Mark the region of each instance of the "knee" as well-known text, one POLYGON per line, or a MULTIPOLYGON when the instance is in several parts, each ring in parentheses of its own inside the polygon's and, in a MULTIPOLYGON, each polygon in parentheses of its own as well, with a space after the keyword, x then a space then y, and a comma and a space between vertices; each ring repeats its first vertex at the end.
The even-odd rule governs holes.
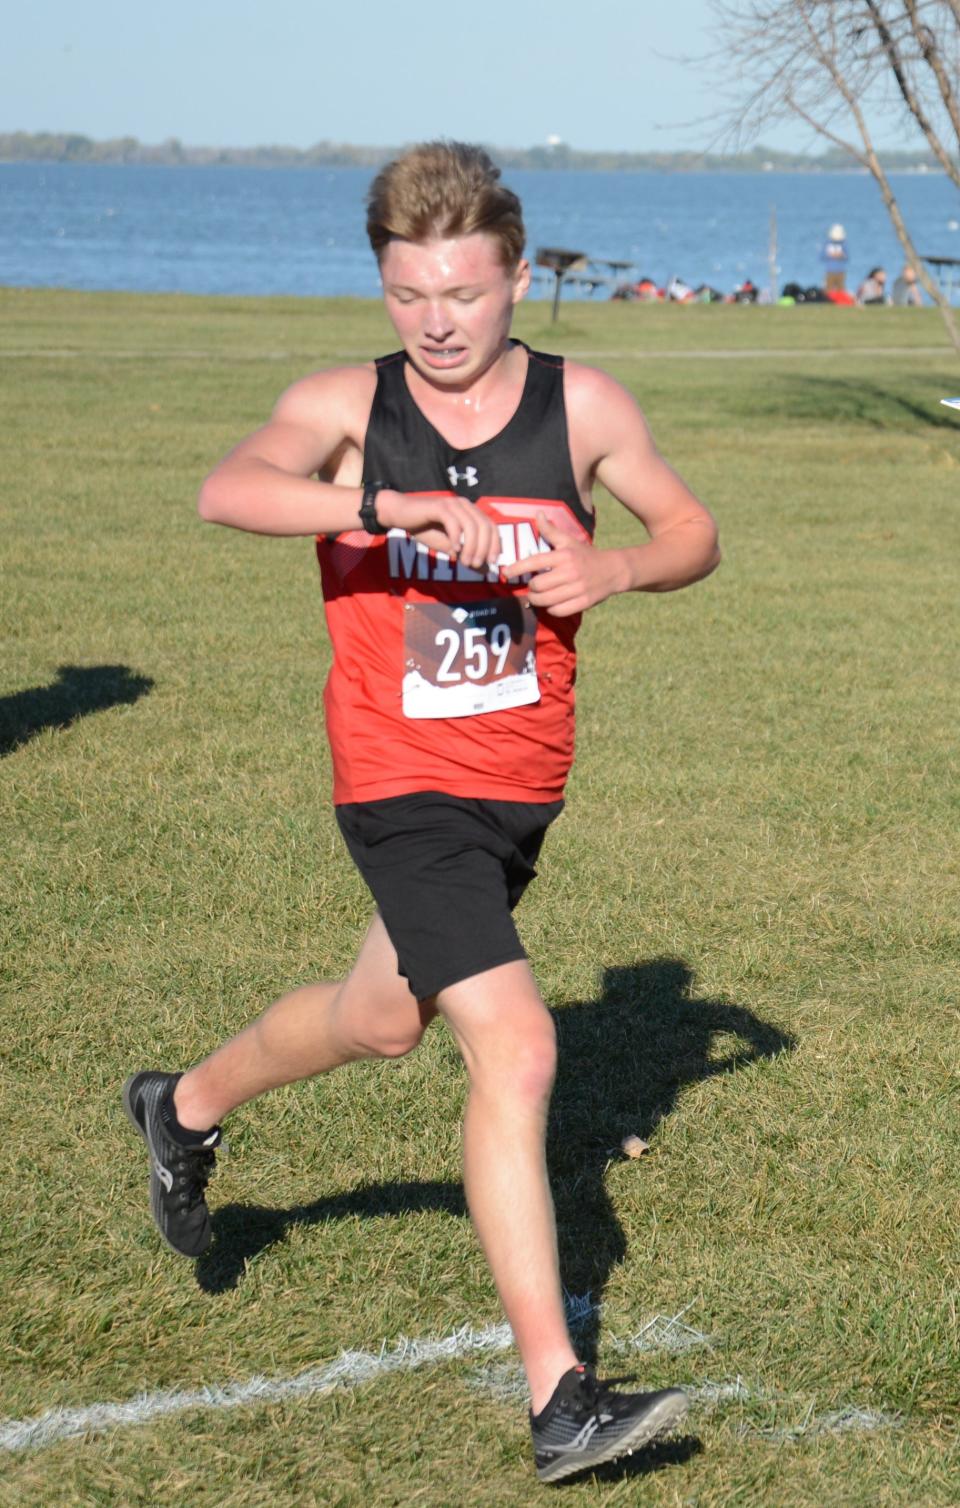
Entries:
POLYGON ((548 1016, 536 1039, 525 1046, 520 1055, 523 1083, 528 1096, 534 1099, 549 1099, 555 1079, 557 1062, 556 1034, 552 1018, 548 1016))
POLYGON ((344 988, 334 1007, 334 1028, 349 1057, 394 1059, 403 1057, 418 1046, 435 1013, 413 1002, 395 1000, 390 997, 358 1000, 354 992, 344 988))
POLYGON ((367 1028, 363 1035, 363 1044, 368 1055, 385 1059, 398 1059, 410 1053, 420 1044, 430 1020, 412 1019, 413 1020, 368 1023, 367 1028))
POLYGON ((499 1043, 497 1052, 490 1062, 485 1062, 481 1056, 475 1063, 474 1082, 489 1092, 534 1107, 542 1106, 549 1100, 555 1078, 557 1058, 556 1036, 552 1018, 544 1012, 543 1019, 499 1043))
POLYGON ((373 1033, 373 1040, 367 1044, 371 1054, 376 1057, 386 1059, 398 1059, 410 1053, 419 1045, 424 1033, 423 1027, 402 1034, 392 1033, 381 1037, 373 1033))

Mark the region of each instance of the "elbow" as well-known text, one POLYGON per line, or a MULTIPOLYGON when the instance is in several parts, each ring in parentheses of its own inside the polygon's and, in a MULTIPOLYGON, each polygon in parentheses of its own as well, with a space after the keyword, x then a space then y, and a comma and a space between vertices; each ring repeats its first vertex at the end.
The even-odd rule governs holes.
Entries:
POLYGON ((198 498, 197 509, 200 518, 205 522, 216 523, 223 521, 222 500, 222 488, 215 470, 205 480, 201 487, 198 498))
POLYGON ((719 532, 717 524, 712 515, 708 515, 709 531, 706 543, 707 547, 701 578, 702 579, 712 574, 720 565, 722 558, 722 554, 719 543, 719 532))
POLYGON ((722 554, 719 544, 717 531, 714 525, 709 538, 704 541, 701 556, 690 579, 690 584, 706 579, 716 570, 721 562, 722 554))
POLYGON ((721 562, 722 555, 718 544, 715 539, 710 551, 706 553, 683 585, 692 585, 709 577, 718 567, 721 562))

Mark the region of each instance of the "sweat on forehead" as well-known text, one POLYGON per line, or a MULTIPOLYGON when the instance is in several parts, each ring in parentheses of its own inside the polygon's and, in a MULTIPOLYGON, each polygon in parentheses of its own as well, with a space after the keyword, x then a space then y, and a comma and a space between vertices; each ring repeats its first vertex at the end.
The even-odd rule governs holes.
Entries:
POLYGON ((419 243, 396 237, 390 239, 380 256, 381 273, 385 282, 413 280, 441 284, 485 283, 511 276, 511 270, 503 265, 497 240, 486 233, 480 232, 471 235, 429 239, 419 243))

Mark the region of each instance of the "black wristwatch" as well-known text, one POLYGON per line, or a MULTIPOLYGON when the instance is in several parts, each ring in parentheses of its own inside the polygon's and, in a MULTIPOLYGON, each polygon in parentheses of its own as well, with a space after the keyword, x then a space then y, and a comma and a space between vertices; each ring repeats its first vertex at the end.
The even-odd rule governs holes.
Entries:
POLYGON ((382 481, 374 481, 365 484, 359 512, 360 520, 366 532, 372 535, 383 535, 389 532, 389 526, 385 525, 378 519, 376 509, 376 499, 379 492, 389 488, 389 483, 382 481))

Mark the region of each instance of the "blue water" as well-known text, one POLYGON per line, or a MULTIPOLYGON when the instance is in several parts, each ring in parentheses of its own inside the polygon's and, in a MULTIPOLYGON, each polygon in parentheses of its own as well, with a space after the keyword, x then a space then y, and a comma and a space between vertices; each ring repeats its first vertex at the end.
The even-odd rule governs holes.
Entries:
MULTIPOLYGON (((377 295, 379 279, 362 229, 368 170, 0 164, 0 285, 226 294, 377 295)), ((895 272, 904 261, 873 181, 860 174, 653 174, 517 171, 503 175, 524 201, 529 251, 541 245, 568 246, 596 257, 629 260, 660 284, 674 274, 728 291, 745 277, 767 286, 771 205, 775 205, 778 231, 778 282, 821 283, 823 270, 819 255, 828 227, 839 219, 846 228, 850 253, 847 283, 855 285, 875 263, 895 272)), ((945 175, 898 175, 893 182, 920 253, 960 257, 960 197, 945 175)), ((553 279, 544 275, 532 295, 550 297, 553 279)), ((565 296, 590 296, 586 290, 571 289, 565 296)))

